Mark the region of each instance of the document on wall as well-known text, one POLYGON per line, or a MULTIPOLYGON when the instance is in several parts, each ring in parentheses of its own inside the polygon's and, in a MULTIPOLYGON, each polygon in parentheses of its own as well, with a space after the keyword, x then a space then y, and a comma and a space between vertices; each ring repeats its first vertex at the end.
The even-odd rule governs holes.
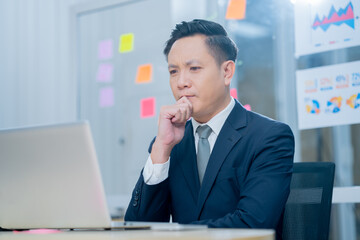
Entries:
POLYGON ((348 124, 360 123, 360 61, 352 62, 297 71, 296 74, 297 99, 298 123, 299 129, 305 129, 325 127, 348 124))
POLYGON ((360 21, 359 17, 360 13, 360 1, 356 0, 330 0, 328 1, 296 1, 294 8, 295 16, 295 53, 296 57, 303 55, 338 49, 359 45, 360 45, 360 21))

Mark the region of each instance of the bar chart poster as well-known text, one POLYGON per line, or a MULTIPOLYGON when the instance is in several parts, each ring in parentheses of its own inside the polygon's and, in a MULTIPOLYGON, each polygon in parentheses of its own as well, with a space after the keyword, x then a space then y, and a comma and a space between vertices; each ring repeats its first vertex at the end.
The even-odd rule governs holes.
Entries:
POLYGON ((305 129, 325 127, 348 124, 360 123, 360 61, 302 70, 297 70, 296 75, 297 101, 298 123, 299 129, 305 129))
POLYGON ((328 1, 296 1, 295 6, 295 56, 298 57, 304 55, 316 53, 359 45, 360 45, 360 21, 359 17, 360 13, 360 0, 330 0, 328 1))

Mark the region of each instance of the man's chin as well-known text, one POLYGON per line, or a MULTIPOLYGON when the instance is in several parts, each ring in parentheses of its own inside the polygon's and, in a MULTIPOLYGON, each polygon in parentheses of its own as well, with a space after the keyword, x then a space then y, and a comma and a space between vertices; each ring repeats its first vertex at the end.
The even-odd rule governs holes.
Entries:
POLYGON ((201 123, 205 123, 204 119, 203 121, 204 117, 204 116, 200 114, 193 111, 192 118, 198 122, 201 123))

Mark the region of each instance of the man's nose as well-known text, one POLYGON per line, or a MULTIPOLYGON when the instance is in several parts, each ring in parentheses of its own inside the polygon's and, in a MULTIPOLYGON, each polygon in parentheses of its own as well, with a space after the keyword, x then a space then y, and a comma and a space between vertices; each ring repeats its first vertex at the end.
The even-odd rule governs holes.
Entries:
POLYGON ((178 84, 178 88, 182 89, 183 88, 187 88, 191 87, 191 81, 189 77, 186 73, 182 72, 179 75, 178 82, 177 80, 178 84))

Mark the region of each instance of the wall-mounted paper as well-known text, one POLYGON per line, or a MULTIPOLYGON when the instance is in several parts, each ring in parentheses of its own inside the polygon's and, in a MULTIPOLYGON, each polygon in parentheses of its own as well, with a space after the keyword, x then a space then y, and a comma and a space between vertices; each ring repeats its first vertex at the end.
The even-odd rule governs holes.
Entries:
POLYGON ((360 123, 360 61, 322 67, 296 71, 297 85, 297 93, 298 119, 299 129, 304 129, 324 127, 347 124, 360 123))
POLYGON ((100 60, 111 59, 113 56, 113 40, 111 39, 107 39, 109 40, 104 40, 100 42, 99 41, 98 48, 98 57, 100 60))
POLYGON ((246 10, 246 0, 229 0, 229 1, 225 18, 228 19, 233 19, 240 20, 245 18, 246 10))
POLYGON ((104 63, 99 65, 97 73, 97 81, 100 82, 110 82, 112 81, 113 69, 113 65, 111 64, 106 64, 104 63))
POLYGON ((141 65, 138 67, 136 79, 136 83, 147 83, 152 81, 152 64, 144 64, 146 65, 141 65))
POLYGON ((119 48, 119 52, 122 53, 133 51, 134 47, 134 34, 132 33, 127 33, 129 34, 124 34, 120 36, 119 48))
POLYGON ((238 99, 237 89, 236 88, 232 88, 231 90, 230 88, 230 94, 234 99, 238 99))
POLYGON ((352 0, 312 1, 299 1, 294 4, 295 30, 295 55, 298 56, 310 54, 337 49, 353 46, 360 45, 360 24, 358 17, 360 13, 360 2, 352 0))
POLYGON ((155 98, 153 97, 149 97, 151 98, 146 98, 141 100, 140 105, 140 117, 143 118, 147 118, 155 116, 155 98))
POLYGON ((104 107, 112 107, 114 104, 114 89, 111 87, 104 87, 106 88, 101 88, 99 94, 99 106, 103 108, 104 107))

